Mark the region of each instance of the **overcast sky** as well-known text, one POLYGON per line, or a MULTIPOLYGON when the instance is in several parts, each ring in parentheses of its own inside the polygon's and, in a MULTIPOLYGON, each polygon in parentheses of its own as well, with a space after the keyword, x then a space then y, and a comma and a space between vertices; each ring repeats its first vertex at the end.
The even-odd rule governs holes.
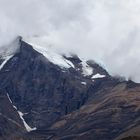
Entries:
POLYGON ((127 78, 132 78, 135 82, 140 82, 140 0, 0 0, 0 46, 6 44, 17 36, 19 35, 24 36, 32 36, 36 35, 41 36, 46 36, 45 41, 48 42, 59 49, 61 51, 69 51, 77 53, 81 56, 89 59, 93 59, 105 66, 111 74, 124 76, 127 78))

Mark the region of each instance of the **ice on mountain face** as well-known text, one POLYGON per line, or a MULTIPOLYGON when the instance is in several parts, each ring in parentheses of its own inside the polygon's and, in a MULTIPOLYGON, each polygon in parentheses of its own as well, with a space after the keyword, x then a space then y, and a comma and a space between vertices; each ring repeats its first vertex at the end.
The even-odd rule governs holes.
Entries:
POLYGON ((98 74, 92 76, 92 79, 98 79, 106 77, 106 75, 102 75, 98 73, 98 74))
POLYGON ((37 45, 31 42, 25 40, 25 42, 26 42, 32 46, 35 50, 42 54, 51 62, 56 65, 60 66, 62 68, 72 68, 70 67, 74 68, 75 67, 72 62, 63 57, 62 55, 57 52, 55 51, 57 50, 54 50, 50 47, 45 47, 37 45))
POLYGON ((48 60, 54 64, 59 66, 63 68, 67 68, 74 67, 74 66, 71 62, 67 60, 62 56, 48 49, 48 50, 45 48, 40 46, 32 45, 34 49, 44 55, 48 60))
POLYGON ((0 47, 1 48, 0 55, 0 59, 3 60, 2 64, 0 66, 0 71, 4 66, 15 54, 16 53, 17 53, 20 47, 20 38, 19 37, 17 38, 11 43, 5 46, 0 47))
POLYGON ((4 60, 0 66, 0 71, 4 66, 13 56, 14 55, 12 55, 8 56, 6 58, 6 56, 1 59, 5 59, 4 60))
POLYGON ((87 85, 87 83, 85 82, 81 82, 82 85, 87 85))
POLYGON ((67 64, 69 64, 69 66, 75 68, 74 64, 70 61, 66 59, 64 59, 67 64))
POLYGON ((7 96, 14 109, 16 110, 20 117, 20 118, 22 121, 27 131, 29 132, 33 131, 37 129, 36 127, 32 128, 27 124, 23 117, 25 115, 20 111, 18 110, 16 106, 14 106, 12 101, 8 93, 7 92, 7 96))
POLYGON ((93 73, 93 68, 90 66, 84 61, 81 62, 82 68, 82 74, 85 76, 91 76, 93 73))
POLYGON ((13 103, 8 93, 7 92, 7 96, 14 109, 17 110, 17 107, 13 105, 13 103))
POLYGON ((26 123, 23 117, 24 115, 22 112, 18 111, 18 113, 21 119, 22 120, 25 127, 28 132, 29 132, 33 131, 37 129, 36 127, 32 128, 26 123))

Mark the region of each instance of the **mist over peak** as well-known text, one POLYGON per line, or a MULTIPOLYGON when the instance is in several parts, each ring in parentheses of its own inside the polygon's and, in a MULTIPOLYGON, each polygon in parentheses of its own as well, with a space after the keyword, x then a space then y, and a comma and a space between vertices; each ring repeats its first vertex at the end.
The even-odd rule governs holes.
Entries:
MULTIPOLYGON (((0 0, 0 16, 1 20, 0 25, 0 45, 1 53, 5 50, 5 46, 11 42, 19 35, 27 38, 35 36, 39 37, 36 42, 44 42, 40 44, 44 46, 52 46, 61 51, 66 52, 73 52, 84 58, 88 59, 92 59, 100 63, 106 67, 112 75, 120 75, 126 77, 126 80, 130 78, 136 82, 140 82, 140 58, 139 60, 140 51, 139 47, 140 43, 139 37, 140 37, 140 0, 119 0, 115 1, 111 0, 57 0, 20 0, 0 0)), ((8 48, 11 49, 10 45, 8 48)))

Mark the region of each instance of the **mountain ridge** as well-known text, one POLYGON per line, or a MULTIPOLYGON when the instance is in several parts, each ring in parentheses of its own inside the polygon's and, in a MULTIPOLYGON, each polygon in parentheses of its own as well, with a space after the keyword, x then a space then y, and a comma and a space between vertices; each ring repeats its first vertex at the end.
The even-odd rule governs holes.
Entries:
MULTIPOLYGON (((91 139, 113 140, 134 127, 139 126, 140 104, 139 96, 140 92, 140 84, 137 84, 131 81, 126 81, 110 76, 107 71, 95 62, 82 60, 77 56, 66 56, 46 51, 44 55, 36 50, 33 46, 21 40, 20 48, 2 67, 0 71, 0 94, 8 101, 3 101, 0 109, 4 116, 9 117, 11 113, 11 119, 15 122, 18 120, 23 129, 19 128, 18 135, 16 132, 18 127, 12 124, 13 129, 9 128, 8 127, 7 132, 0 129, 0 139, 5 140, 15 140, 20 138, 26 140, 37 138, 39 140, 42 138, 55 140, 60 139, 82 140, 91 139), (25 123, 32 129, 28 133, 25 123), (8 108, 9 112, 4 110, 4 106, 8 108), (56 58, 52 59, 51 55, 55 55, 56 58), (57 62, 57 57, 62 63, 57 62), (9 137, 14 134, 14 138, 9 137), (18 116, 13 120, 14 116, 18 116), (48 58, 48 53, 51 54, 48 58)), ((7 127, 11 126, 11 122, 7 121, 6 123, 7 127)), ((5 123, 0 122, 1 128, 5 127, 5 123)))

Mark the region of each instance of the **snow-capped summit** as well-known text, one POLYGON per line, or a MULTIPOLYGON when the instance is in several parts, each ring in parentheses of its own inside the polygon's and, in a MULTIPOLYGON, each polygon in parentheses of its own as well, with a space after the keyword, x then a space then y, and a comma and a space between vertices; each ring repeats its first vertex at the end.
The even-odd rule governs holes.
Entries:
POLYGON ((55 65, 59 66, 64 72, 65 69, 69 69, 71 68, 85 77, 90 77, 90 79, 97 79, 106 77, 108 74, 107 72, 94 62, 94 63, 89 64, 87 60, 79 58, 76 54, 74 55, 72 55, 68 53, 66 55, 59 52, 59 51, 48 44, 41 46, 39 42, 39 39, 35 40, 35 38, 31 39, 33 38, 28 39, 26 38, 18 37, 10 44, 6 46, 5 50, 2 52, 1 53, 1 63, 0 68, 1 70, 4 66, 14 55, 19 53, 22 42, 29 44, 28 48, 29 47, 32 48, 39 53, 45 57, 46 59, 47 60, 55 65), (76 58, 76 56, 78 60, 79 59, 77 62, 70 60, 75 58, 76 58), (101 75, 104 74, 103 76, 101 75), (38 44, 37 42, 38 40, 38 44), (98 75, 100 76, 97 76, 98 75))
POLYGON ((68 68, 73 67, 74 69, 74 65, 68 60, 63 57, 64 56, 52 48, 45 46, 47 47, 37 45, 31 42, 27 42, 25 39, 25 42, 31 45, 35 50, 43 55, 51 62, 61 67, 62 68, 68 68))
POLYGON ((101 138, 107 140, 114 140, 116 136, 120 135, 127 128, 131 126, 136 126, 136 123, 139 118, 139 91, 140 85, 132 82, 126 82, 110 76, 104 68, 95 62, 82 59, 77 55, 69 55, 63 54, 48 45, 45 47, 29 40, 19 38, 12 43, 5 50, 1 52, 0 67, 0 125, 2 129, 0 129, 0 138, 7 140, 12 137, 14 138, 9 140, 16 140, 20 139, 27 140, 37 137, 36 139, 41 140, 42 136, 45 136, 45 139, 61 139, 66 138, 71 139, 71 138, 84 140, 88 138, 89 140, 94 138, 97 139, 101 138), (134 125, 130 124, 135 121, 134 125), (117 125, 119 129, 115 129, 117 125))
MULTIPOLYGON (((54 64, 60 66, 63 70, 63 68, 67 69, 68 68, 72 68, 81 70, 82 73, 85 77, 90 76, 94 77, 95 74, 97 74, 92 66, 91 67, 88 63, 87 64, 88 60, 78 57, 80 60, 80 62, 79 66, 81 67, 76 68, 76 67, 73 62, 66 58, 72 58, 78 55, 75 54, 73 55, 68 52, 67 53, 66 55, 62 53, 52 46, 46 43, 46 45, 43 44, 42 46, 40 45, 41 39, 37 37, 32 37, 34 38, 29 37, 31 38, 23 38, 23 42, 24 41, 29 44, 38 52, 45 56, 48 60, 54 64)), ((104 78, 106 76, 102 77, 100 75, 100 78, 104 78)))

